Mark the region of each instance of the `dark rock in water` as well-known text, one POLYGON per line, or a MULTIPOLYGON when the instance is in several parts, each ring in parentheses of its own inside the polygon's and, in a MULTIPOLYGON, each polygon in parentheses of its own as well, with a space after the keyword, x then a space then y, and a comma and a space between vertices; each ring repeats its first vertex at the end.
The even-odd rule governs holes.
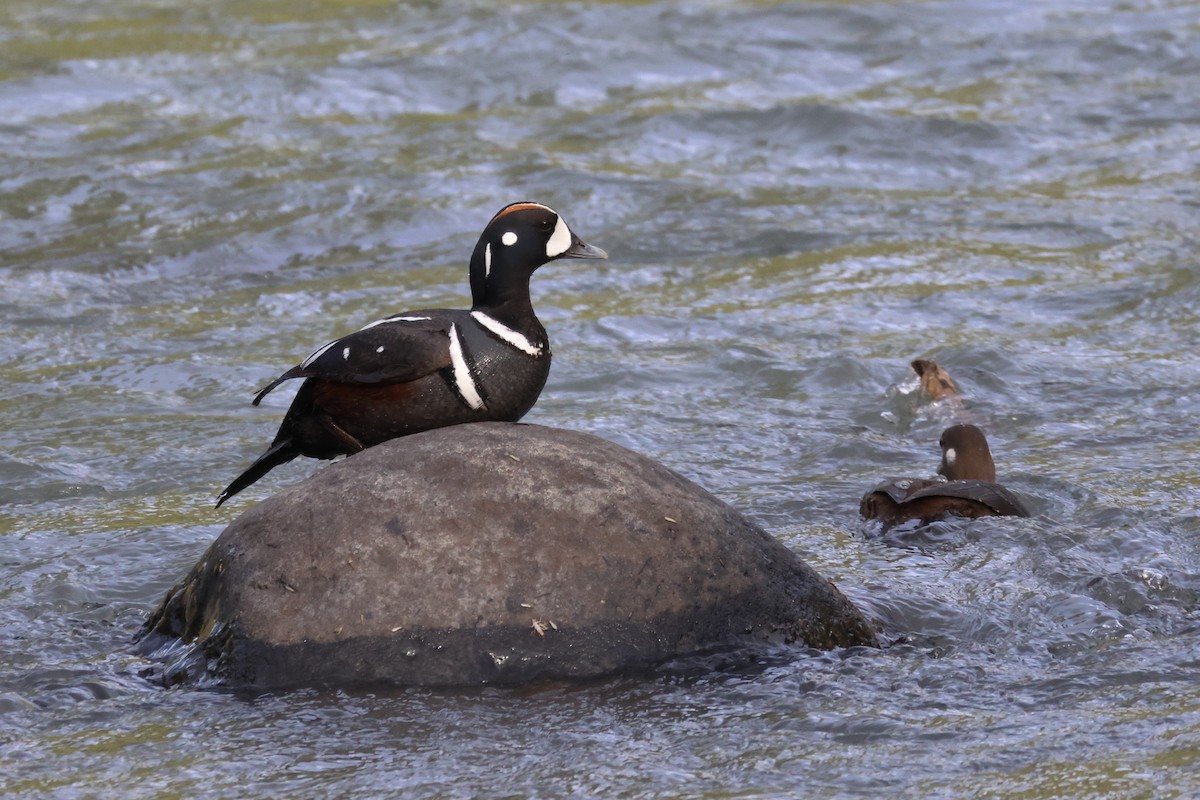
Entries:
POLYGON ((590 435, 530 425, 481 423, 443 428, 384 443, 338 463, 243 513, 224 531, 184 581, 172 590, 141 632, 140 651, 174 658, 162 677, 169 682, 196 680, 263 687, 302 685, 462 685, 592 677, 649 666, 690 653, 746 642, 797 642, 817 648, 877 644, 865 617, 833 586, 772 537, 704 490, 652 460, 590 435))

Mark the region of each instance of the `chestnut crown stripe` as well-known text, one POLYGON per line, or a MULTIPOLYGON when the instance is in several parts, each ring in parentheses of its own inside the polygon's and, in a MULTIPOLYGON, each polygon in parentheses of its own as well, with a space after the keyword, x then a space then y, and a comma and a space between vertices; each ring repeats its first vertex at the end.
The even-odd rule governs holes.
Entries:
POLYGON ((542 204, 531 202, 518 202, 505 207, 498 212, 492 219, 489 226, 498 220, 512 213, 524 210, 539 209, 549 211, 552 213, 557 213, 548 207, 542 204))

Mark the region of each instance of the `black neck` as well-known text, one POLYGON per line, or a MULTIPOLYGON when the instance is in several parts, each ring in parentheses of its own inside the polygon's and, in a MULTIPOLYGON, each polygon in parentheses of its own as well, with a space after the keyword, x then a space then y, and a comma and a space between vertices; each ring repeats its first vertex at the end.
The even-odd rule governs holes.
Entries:
POLYGON ((493 251, 492 270, 488 271, 485 264, 485 243, 481 240, 472 256, 470 267, 470 282, 472 294, 472 311, 484 311, 490 317, 536 341, 545 344, 547 340, 545 329, 535 315, 531 301, 529 289, 530 274, 523 270, 514 270, 499 262, 506 254, 493 251))
POLYGON ((497 304, 477 305, 471 310, 481 311, 502 324, 524 335, 531 341, 546 347, 548 346, 548 335, 540 321, 536 316, 526 293, 523 299, 515 297, 513 301, 497 304))

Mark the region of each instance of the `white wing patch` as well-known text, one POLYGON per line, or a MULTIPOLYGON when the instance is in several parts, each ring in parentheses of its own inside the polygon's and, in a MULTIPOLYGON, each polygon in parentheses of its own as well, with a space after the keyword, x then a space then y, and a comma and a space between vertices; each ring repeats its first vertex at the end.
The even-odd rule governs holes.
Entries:
POLYGON ((484 407, 484 402, 474 381, 464 354, 461 339, 455 325, 452 324, 449 331, 450 343, 449 347, 454 381, 459 393, 470 408, 478 410, 484 407))
POLYGON ((553 234, 547 242, 546 249, 546 254, 548 258, 555 258, 561 255, 569 249, 572 243, 572 234, 568 227, 561 217, 558 217, 556 226, 553 234))
POLYGON ((533 343, 523 334, 508 327, 481 311, 472 311, 471 316, 482 326, 506 343, 529 355, 537 357, 544 353, 544 349, 541 345, 533 343))
POLYGON ((359 329, 366 330, 384 323, 399 322, 411 322, 426 321, 432 318, 425 316, 394 316, 373 321, 359 329))
MULTIPOLYGON (((413 322, 426 321, 432 318, 425 316, 395 316, 387 318, 376 320, 364 326, 359 330, 366 330, 384 323, 397 322, 413 322)), ((333 347, 341 343, 340 339, 326 344, 310 354, 301 364, 301 368, 307 368, 333 347)), ((350 347, 344 347, 342 354, 344 360, 348 360, 350 356, 350 347)), ((384 348, 380 347, 375 351, 380 354, 384 348)))
POLYGON ((301 363, 301 368, 307 368, 316 360, 331 348, 340 342, 340 340, 335 340, 323 346, 312 353, 301 363))

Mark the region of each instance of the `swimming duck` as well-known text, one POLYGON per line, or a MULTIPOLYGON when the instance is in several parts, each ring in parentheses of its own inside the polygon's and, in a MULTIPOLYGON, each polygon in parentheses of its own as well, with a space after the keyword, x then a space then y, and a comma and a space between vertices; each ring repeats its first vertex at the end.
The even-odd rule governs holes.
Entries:
POLYGON ((916 359, 911 362, 911 367, 919 377, 921 389, 934 401, 946 398, 956 398, 960 394, 957 386, 947 371, 932 359, 916 359))
POLYGON ((940 440, 942 456, 938 471, 946 480, 911 478, 888 478, 864 494, 860 504, 860 514, 864 519, 881 521, 885 530, 913 519, 922 525, 948 517, 976 518, 986 516, 1030 516, 1016 495, 996 482, 995 467, 985 435, 976 425, 960 424, 945 429, 940 440))

